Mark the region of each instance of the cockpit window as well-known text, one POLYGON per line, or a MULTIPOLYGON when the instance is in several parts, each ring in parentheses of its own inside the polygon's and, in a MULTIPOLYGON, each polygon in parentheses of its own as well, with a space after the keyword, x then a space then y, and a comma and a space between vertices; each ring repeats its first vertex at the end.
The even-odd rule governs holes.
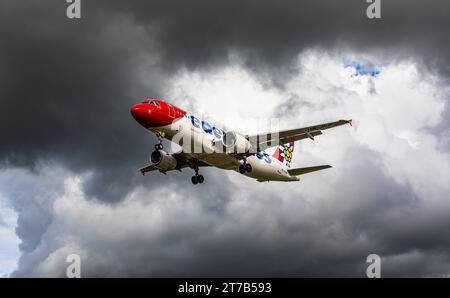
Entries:
POLYGON ((142 101, 142 104, 147 104, 151 101, 149 100, 146 100, 142 101))
POLYGON ((158 102, 152 101, 151 100, 150 104, 158 107, 160 106, 158 102))

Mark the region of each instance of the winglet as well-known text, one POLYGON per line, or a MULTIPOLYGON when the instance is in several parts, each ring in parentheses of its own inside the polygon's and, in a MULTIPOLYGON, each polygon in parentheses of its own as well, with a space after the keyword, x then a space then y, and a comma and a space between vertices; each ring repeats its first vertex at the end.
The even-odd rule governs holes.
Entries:
POLYGON ((351 127, 352 125, 352 119, 350 119, 346 121, 350 124, 351 127))

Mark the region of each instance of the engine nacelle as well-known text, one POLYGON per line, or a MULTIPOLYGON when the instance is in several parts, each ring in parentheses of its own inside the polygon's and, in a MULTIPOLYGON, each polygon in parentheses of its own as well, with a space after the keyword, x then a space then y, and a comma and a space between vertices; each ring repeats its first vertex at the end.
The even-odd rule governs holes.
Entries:
POLYGON ((250 142, 243 136, 234 132, 230 131, 226 133, 225 133, 223 138, 223 142, 224 146, 228 152, 241 153, 245 153, 249 151, 251 147, 252 147, 250 142))
POLYGON ((150 156, 150 160, 156 168, 164 172, 167 171, 174 170, 177 166, 177 161, 173 156, 162 150, 156 150, 152 152, 150 156))

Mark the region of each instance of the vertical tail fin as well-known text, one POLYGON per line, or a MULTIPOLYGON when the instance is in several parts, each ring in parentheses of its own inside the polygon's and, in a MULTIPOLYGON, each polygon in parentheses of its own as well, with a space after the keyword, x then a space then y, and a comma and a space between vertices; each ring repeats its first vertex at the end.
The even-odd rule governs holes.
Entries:
POLYGON ((292 160, 294 149, 294 141, 283 145, 279 145, 273 155, 271 156, 277 159, 288 167, 290 167, 290 164, 292 160))

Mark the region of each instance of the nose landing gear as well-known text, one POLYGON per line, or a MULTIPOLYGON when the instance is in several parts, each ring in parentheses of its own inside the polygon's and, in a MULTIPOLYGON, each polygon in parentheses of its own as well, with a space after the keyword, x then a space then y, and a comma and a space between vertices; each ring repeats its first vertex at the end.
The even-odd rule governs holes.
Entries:
POLYGON ((156 133, 156 135, 158 139, 158 143, 156 144, 155 145, 155 150, 162 150, 163 148, 162 141, 164 137, 164 134, 160 132, 156 133))

